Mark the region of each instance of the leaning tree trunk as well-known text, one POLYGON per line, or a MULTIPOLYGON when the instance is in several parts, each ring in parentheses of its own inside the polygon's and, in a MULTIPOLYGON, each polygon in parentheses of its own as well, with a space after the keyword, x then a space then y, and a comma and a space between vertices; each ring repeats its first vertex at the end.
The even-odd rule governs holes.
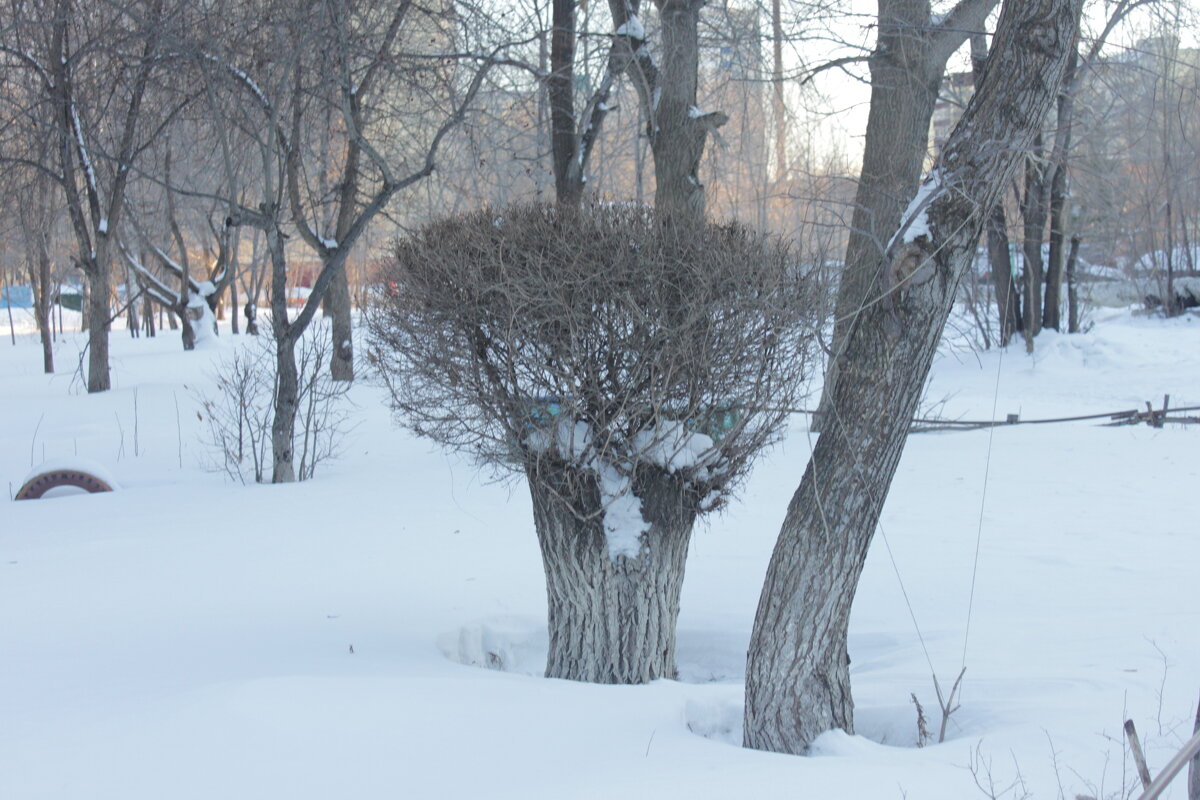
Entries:
POLYGON ((527 469, 535 520, 547 582, 549 646, 545 676, 596 683, 631 684, 676 677, 676 625, 687 550, 696 514, 695 499, 680 479, 658 468, 642 468, 635 482, 635 494, 641 498, 643 516, 652 523, 637 557, 610 556, 595 476, 592 472, 543 461, 527 469))
POLYGON ((801 754, 819 734, 837 727, 853 732, 847 646, 849 612, 869 546, 960 279, 970 265, 987 211, 1000 197, 1053 102, 1074 40, 1081 0, 1008 0, 1004 5, 983 83, 944 149, 923 207, 910 207, 905 221, 923 220, 929 233, 897 235, 876 267, 882 300, 864 309, 837 358, 840 375, 833 399, 838 412, 818 441, 800 485, 788 509, 767 574, 748 653, 744 744, 760 749, 801 754))
MULTIPOLYGON (((956 6, 955 13, 932 25, 929 0, 882 0, 879 4, 877 45, 869 60, 872 89, 862 162, 844 264, 836 298, 832 353, 839 353, 862 311, 880 295, 875 269, 908 201, 916 190, 927 153, 930 124, 947 60, 966 38, 968 31, 979 29, 996 0, 964 0, 956 6)), ((811 423, 813 431, 822 430, 838 410, 831 404, 838 376, 836 356, 832 358, 826 372, 825 383, 818 410, 811 423)))

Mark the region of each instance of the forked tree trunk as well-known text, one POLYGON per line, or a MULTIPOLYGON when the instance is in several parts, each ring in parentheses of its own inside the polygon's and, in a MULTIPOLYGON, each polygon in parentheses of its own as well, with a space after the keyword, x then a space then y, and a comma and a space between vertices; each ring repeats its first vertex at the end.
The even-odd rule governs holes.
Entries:
MULTIPOLYGON (((881 293, 875 269, 909 199, 916 190, 927 153, 929 128, 946 62, 971 31, 979 29, 996 0, 963 0, 940 23, 932 25, 929 0, 883 0, 879 1, 877 45, 869 61, 872 88, 862 162, 843 269, 837 292, 832 349, 836 357, 856 323, 860 311, 873 303, 881 293)), ((837 358, 832 357, 828 366, 818 412, 812 420, 813 431, 822 430, 837 411, 831 402, 838 378, 837 358)))
POLYGON ((658 469, 642 469, 634 491, 642 500, 642 513, 651 523, 638 556, 610 558, 595 478, 589 471, 543 463, 527 471, 547 585, 549 645, 546 677, 607 684, 632 684, 676 676, 676 625, 688 546, 696 514, 696 500, 677 477, 658 469))
POLYGON ((911 208, 903 215, 910 222, 924 215, 929 235, 896 237, 876 268, 882 299, 863 310, 837 358, 841 373, 832 398, 839 413, 828 421, 785 518, 764 585, 748 653, 744 744, 760 749, 801 754, 819 734, 837 727, 853 732, 853 714, 846 647, 850 609, 870 543, 960 279, 970 266, 987 211, 1000 197, 1054 101, 1074 38, 1082 0, 1008 0, 1004 5, 982 86, 943 150, 925 208, 911 208))

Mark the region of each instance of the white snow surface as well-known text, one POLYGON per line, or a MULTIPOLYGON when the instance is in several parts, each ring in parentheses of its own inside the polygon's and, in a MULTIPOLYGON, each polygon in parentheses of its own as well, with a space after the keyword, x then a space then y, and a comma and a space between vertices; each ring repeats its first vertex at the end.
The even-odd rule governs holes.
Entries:
POLYGON ((639 432, 633 436, 632 446, 637 458, 660 466, 672 472, 704 465, 714 460, 718 454, 713 439, 706 434, 689 431, 684 423, 676 421, 664 422, 659 425, 639 432))
MULTIPOLYGON (((678 623, 680 679, 633 687, 583 685, 541 678, 546 647, 544 578, 525 487, 487 481, 467 462, 393 428, 379 389, 358 381, 350 391, 359 411, 340 458, 303 485, 240 486, 212 471, 194 391, 213 391, 215 360, 247 340, 223 329, 211 348, 184 353, 176 334, 134 339, 117 329, 112 337, 113 390, 88 396, 71 376, 85 339, 68 334, 55 345, 60 374, 42 375, 40 349, 27 312, 14 310, 17 345, 0 344, 0 469, 13 493, 31 468, 56 458, 85 458, 106 465, 124 491, 35 502, 0 502, 0 798, 19 800, 227 800, 428 797, 451 798, 915 798, 935 800, 982 798, 969 765, 987 763, 997 787, 1021 777, 1034 799, 1114 794, 1135 775, 1121 742, 1124 718, 1137 722, 1151 770, 1157 772, 1192 731, 1200 666, 1200 535, 1200 427, 1105 427, 1085 422, 911 436, 901 461, 855 598, 849 639, 857 734, 827 733, 802 758, 740 749, 745 654, 763 577, 781 521, 816 439, 798 416, 787 440, 759 464, 738 498, 694 533, 678 623), (944 744, 915 748, 914 692, 937 730, 931 663, 945 689, 963 665, 963 693, 944 744), (913 626, 897 570, 920 629, 913 626)), ((1140 407, 1169 393, 1172 406, 1200 405, 1200 316, 1169 321, 1099 310, 1087 335, 1039 335, 1036 350, 974 353, 948 346, 935 363, 929 393, 947 416, 976 419, 1016 412, 1029 419, 1140 407)), ((1177 780, 1165 797, 1184 800, 1186 782, 1177 780)))
POLYGON ((651 530, 642 513, 641 501, 634 493, 630 477, 620 472, 613 466, 597 459, 595 467, 598 475, 601 499, 604 509, 603 521, 609 558, 614 561, 621 555, 635 560, 641 552, 644 536, 651 530))
POLYGON ((930 237, 928 214, 928 207, 933 200, 937 191, 941 188, 941 178, 938 170, 933 170, 926 177, 902 216, 902 226, 898 232, 902 237, 901 242, 915 242, 920 236, 930 237))
POLYGON ((34 478, 49 472, 68 471, 77 471, 87 473, 109 485, 112 489, 117 490, 121 488, 111 468, 95 460, 76 456, 62 456, 40 463, 28 472, 22 480, 16 486, 20 487, 34 478))
POLYGON ((630 15, 625 23, 619 26, 615 31, 615 35, 619 36, 624 35, 633 40, 640 41, 644 41, 646 37, 644 27, 642 23, 637 15, 630 15))

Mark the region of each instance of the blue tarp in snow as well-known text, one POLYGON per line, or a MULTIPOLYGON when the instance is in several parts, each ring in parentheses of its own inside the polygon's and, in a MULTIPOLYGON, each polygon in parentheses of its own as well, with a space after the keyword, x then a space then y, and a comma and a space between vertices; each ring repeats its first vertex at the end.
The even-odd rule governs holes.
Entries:
POLYGON ((10 305, 14 308, 19 308, 28 309, 33 307, 33 294, 31 286, 6 286, 0 289, 0 307, 6 307, 10 305))

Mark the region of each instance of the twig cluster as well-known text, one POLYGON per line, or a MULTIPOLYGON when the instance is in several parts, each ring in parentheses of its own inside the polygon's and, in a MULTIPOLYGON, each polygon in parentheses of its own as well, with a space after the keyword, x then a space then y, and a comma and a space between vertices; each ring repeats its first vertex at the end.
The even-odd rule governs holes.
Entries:
MULTIPOLYGON (((236 351, 217 368, 217 394, 200 396, 201 417, 207 424, 208 442, 221 459, 221 467, 231 477, 244 483, 250 478, 259 483, 269 479, 271 463, 271 431, 274 414, 274 397, 277 387, 275 351, 271 340, 262 338, 236 351)), ((297 479, 311 479, 318 464, 336 456, 350 421, 346 395, 351 383, 332 380, 327 370, 334 346, 325 325, 319 325, 298 343, 296 354, 299 388, 294 446, 298 461, 297 479)))
POLYGON ((601 461, 630 474, 648 460, 676 472, 699 490, 710 509, 748 467, 754 455, 778 438, 800 392, 816 332, 819 298, 815 280, 803 276, 787 246, 736 225, 693 225, 659 219, 643 206, 607 204, 570 210, 538 205, 489 210, 432 223, 398 245, 393 263, 384 272, 368 317, 371 360, 390 392, 398 422, 449 447, 470 452, 497 469, 536 472, 550 462, 583 466, 601 461))

